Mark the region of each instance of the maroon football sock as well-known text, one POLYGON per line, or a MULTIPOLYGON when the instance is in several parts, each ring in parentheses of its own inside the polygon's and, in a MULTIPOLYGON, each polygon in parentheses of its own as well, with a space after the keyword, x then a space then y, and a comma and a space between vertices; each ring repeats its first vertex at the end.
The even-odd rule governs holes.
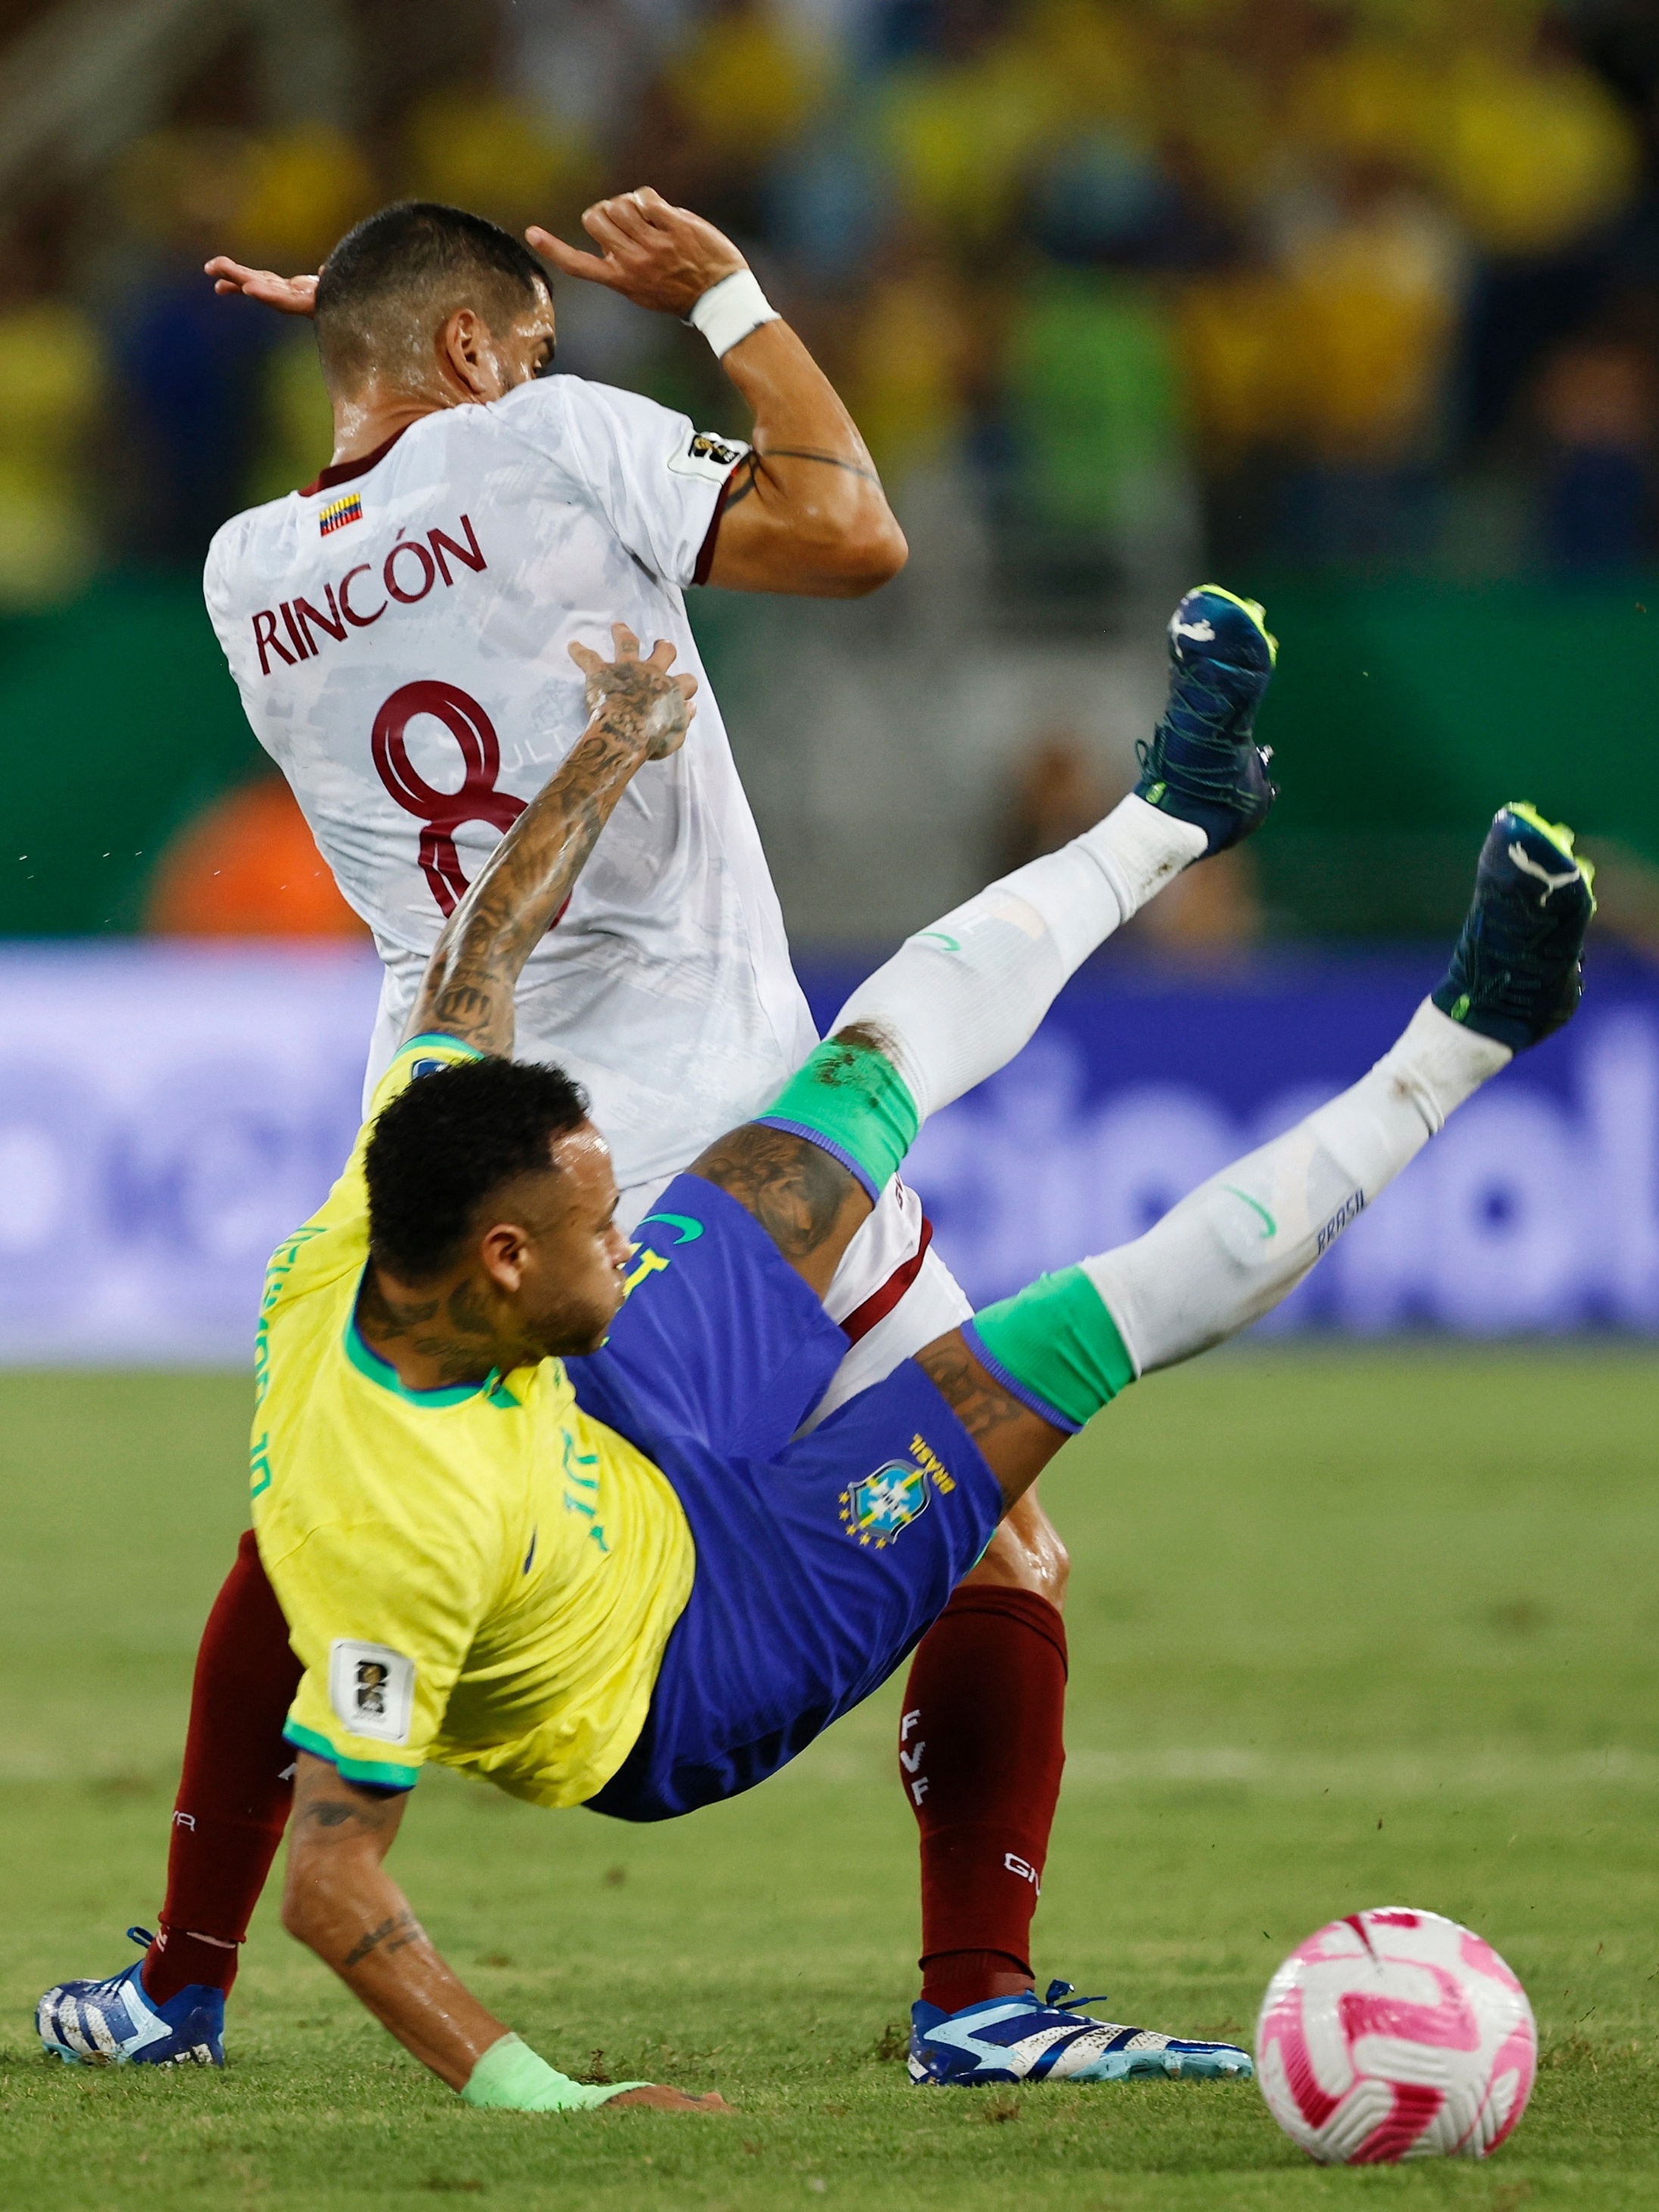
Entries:
POLYGON ((1029 1591, 993 1584, 960 1589, 917 1649, 906 1691, 899 1747, 901 1776, 921 1830, 923 1998, 947 2010, 1030 1986, 1030 1937, 1062 1773, 1066 1642, 1061 1614, 1048 1600, 1029 1591))
POLYGON ((191 1982, 229 1989, 234 1978, 240 1945, 283 1835, 291 1803, 293 1752, 281 1733, 303 1670, 289 1647, 287 1627, 249 1531, 207 1620, 198 1652, 181 1781, 172 1826, 167 1889, 156 1940, 143 1960, 143 1984, 152 2002, 161 2005, 191 1982))

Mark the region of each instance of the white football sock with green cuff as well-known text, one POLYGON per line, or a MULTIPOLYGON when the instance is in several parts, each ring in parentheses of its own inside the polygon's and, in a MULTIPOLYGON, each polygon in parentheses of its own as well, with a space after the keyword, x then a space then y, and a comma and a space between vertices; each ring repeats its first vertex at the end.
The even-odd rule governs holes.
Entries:
POLYGON ((1211 1177, 1135 1242, 1081 1263, 1108 1310, 1138 1375, 1183 1360, 1236 1334, 1280 1303, 1358 1215, 1417 1154, 1454 1109, 1513 1057, 1508 1048, 1467 1030, 1425 1000, 1395 1046, 1361 1080, 1285 1133, 1211 1177))
POLYGON ((1468 1031, 1425 1000, 1395 1046, 1356 1085, 1291 1129, 1200 1186, 1140 1239, 1037 1281, 963 1324, 964 1340, 992 1376, 1032 1410, 1063 1431, 1077 1431, 1140 1374, 1189 1358, 1233 1334, 1281 1302, 1347 1226, 1442 1127, 1449 1114, 1513 1056, 1508 1048, 1468 1031))

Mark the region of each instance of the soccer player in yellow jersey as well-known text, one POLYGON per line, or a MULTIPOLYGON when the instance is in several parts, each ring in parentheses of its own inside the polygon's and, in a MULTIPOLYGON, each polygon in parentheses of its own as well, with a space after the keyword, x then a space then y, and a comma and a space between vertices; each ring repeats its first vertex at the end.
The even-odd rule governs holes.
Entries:
MULTIPOLYGON (((422 1763, 438 1759, 538 1802, 657 1820, 738 1792, 774 1771, 893 1671, 1060 1445, 1140 1374, 1200 1352, 1272 1308, 1480 1084, 1571 1015, 1592 896, 1568 834, 1523 805, 1500 811, 1483 851, 1472 910, 1446 976, 1370 1073, 1295 1127, 1202 1185, 1135 1243, 1086 1260, 977 1315, 803 1434, 845 1351, 822 1295, 924 1118, 1019 1048, 1059 986, 1064 915, 1003 884, 909 942, 866 983, 767 1113, 718 1141, 668 1188, 632 1243, 618 1231, 610 1157, 578 1089, 555 1068, 512 1062, 514 983, 632 777, 682 743, 693 684, 617 627, 614 663, 578 646, 593 720, 555 776, 510 830, 444 930, 366 1134, 327 1204, 274 1255, 260 1324, 252 1483, 258 1547, 305 1673, 286 1728, 298 1761, 283 1919, 406 2046, 471 2104, 542 2111, 634 2100, 688 2111, 720 2104, 651 2084, 578 2085, 527 2048, 469 1993, 432 1945, 385 1863, 422 1763)), ((1094 2020, 1027 1989, 916 2020, 912 2078, 951 2082, 1249 2072, 1246 2052, 1094 2020)), ((146 2006, 137 1967, 107 1983, 60 1985, 40 2001, 42 2039, 67 2057, 196 2057, 191 2020, 146 2006)), ((1266 813, 1261 758, 1221 712, 1183 750, 1163 743, 1133 805, 1181 821, 1207 808, 1266 813)))

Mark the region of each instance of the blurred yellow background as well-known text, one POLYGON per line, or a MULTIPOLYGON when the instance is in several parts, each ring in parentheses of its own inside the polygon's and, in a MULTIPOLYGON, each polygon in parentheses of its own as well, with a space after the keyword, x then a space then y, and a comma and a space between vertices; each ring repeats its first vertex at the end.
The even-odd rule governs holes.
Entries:
MULTIPOLYGON (((1659 355, 1659 10, 1644 0, 331 0, 116 2, 89 46, 88 0, 13 0, 0 70, 0 620, 77 606, 106 580, 192 576, 219 522, 307 480, 329 454, 331 422, 307 327, 212 295, 199 270, 213 250, 289 270, 314 268, 351 222, 395 196, 430 196, 574 236, 589 198, 647 180, 731 230, 849 399, 918 548, 908 608, 959 602, 1011 634, 1100 639, 1199 574, 1444 586, 1622 587, 1653 564, 1659 355)), ((644 391, 722 429, 745 426, 714 364, 670 321, 562 283, 560 368, 644 391)), ((1006 792, 1054 757, 1054 730, 1033 729, 1006 792)), ((1112 775, 1085 744, 1062 772, 1112 775)))

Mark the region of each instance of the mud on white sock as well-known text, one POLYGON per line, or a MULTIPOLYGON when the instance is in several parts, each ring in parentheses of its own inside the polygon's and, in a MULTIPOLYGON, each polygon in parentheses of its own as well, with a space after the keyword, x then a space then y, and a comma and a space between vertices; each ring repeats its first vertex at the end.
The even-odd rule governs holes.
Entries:
POLYGON ((1160 811, 1132 793, 1097 824, 1074 842, 1096 859, 1118 896, 1121 926, 1189 864, 1204 854, 1207 840, 1203 830, 1160 811))
POLYGON ((1014 1057, 1034 1033, 1064 982, 1097 947, 1205 848, 1204 834, 1130 796, 1101 823, 1059 851, 1016 870, 914 937, 853 994, 836 1018, 831 1034, 857 1022, 878 1025, 922 1118, 971 1089, 1014 1057))
POLYGON ((1514 1056, 1510 1048, 1455 1023, 1429 1000, 1424 1000, 1395 1045, 1376 1064, 1378 1070, 1388 1069, 1412 1094, 1432 1133, 1437 1133, 1452 1112, 1514 1056))

